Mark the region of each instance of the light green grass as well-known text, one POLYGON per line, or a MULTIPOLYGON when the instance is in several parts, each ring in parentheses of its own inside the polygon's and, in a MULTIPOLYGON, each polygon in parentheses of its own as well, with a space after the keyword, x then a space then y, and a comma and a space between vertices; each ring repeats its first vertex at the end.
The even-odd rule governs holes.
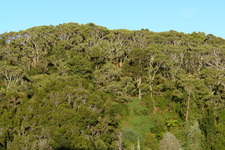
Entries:
POLYGON ((131 102, 127 103, 127 105, 129 109, 129 115, 126 120, 123 120, 121 126, 122 129, 128 129, 132 130, 137 134, 140 136, 143 136, 145 133, 150 132, 150 128, 154 126, 154 123, 152 119, 148 113, 147 114, 148 110, 145 106, 142 105, 140 100, 136 98, 133 98, 131 102))

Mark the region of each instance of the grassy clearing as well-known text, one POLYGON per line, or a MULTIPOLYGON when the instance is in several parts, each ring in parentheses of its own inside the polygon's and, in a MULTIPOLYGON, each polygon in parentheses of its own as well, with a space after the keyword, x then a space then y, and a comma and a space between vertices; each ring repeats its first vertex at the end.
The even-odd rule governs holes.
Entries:
POLYGON ((137 98, 133 98, 132 97, 131 102, 127 103, 128 108, 129 110, 129 114, 127 118, 127 119, 122 121, 121 126, 123 129, 127 129, 131 130, 137 134, 137 135, 142 136, 143 136, 144 133, 150 132, 150 127, 151 129, 154 125, 154 123, 150 116, 149 114, 148 116, 148 109, 144 106, 142 105, 140 100, 137 98))

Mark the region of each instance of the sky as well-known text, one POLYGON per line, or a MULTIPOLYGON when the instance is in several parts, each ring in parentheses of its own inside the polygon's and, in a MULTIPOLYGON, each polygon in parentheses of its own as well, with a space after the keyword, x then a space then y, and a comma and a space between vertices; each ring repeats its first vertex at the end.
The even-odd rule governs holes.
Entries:
POLYGON ((23 30, 36 26, 49 25, 55 25, 72 22, 80 24, 92 23, 112 29, 127 29, 132 30, 149 29, 150 31, 159 32, 173 30, 186 33, 199 32, 203 32, 207 34, 212 34, 221 37, 225 39, 225 0, 32 0, 0 0, 0 33, 23 30))

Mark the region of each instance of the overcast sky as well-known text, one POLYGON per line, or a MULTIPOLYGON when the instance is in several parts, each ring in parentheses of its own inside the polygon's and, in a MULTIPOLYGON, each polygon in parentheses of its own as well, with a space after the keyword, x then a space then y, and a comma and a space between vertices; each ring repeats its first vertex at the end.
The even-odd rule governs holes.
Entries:
POLYGON ((199 32, 204 32, 207 34, 213 34, 220 37, 225 38, 225 0, 32 0, 0 0, 0 34, 6 32, 24 30, 33 26, 48 25, 56 25, 64 23, 73 22, 81 24, 92 23, 112 29, 126 29, 133 30, 148 29, 151 31, 157 32, 173 30, 186 33, 199 32))

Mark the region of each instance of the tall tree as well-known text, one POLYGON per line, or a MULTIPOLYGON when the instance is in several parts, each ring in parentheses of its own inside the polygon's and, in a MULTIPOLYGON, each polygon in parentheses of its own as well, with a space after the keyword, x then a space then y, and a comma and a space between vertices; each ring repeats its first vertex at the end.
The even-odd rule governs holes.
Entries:
POLYGON ((130 53, 129 58, 125 65, 124 66, 123 70, 126 75, 131 75, 137 84, 138 92, 138 96, 140 100, 142 97, 142 92, 141 88, 142 78, 146 73, 145 68, 147 64, 146 58, 147 59, 146 55, 146 51, 142 50, 143 49, 135 48, 137 49, 133 49, 130 53))

